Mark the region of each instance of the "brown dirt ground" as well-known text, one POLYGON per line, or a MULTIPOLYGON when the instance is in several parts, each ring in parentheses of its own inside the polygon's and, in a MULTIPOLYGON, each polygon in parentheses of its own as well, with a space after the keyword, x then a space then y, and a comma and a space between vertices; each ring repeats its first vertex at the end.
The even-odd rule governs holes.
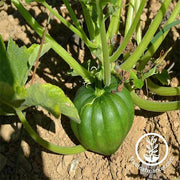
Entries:
MULTIPOLYGON (((20 130, 21 124, 16 117, 6 117, 0 116, 0 179, 4 180, 13 179, 27 179, 42 180, 47 179, 51 180, 82 179, 96 179, 100 180, 123 179, 169 179, 171 180, 180 179, 180 110, 176 111, 164 113, 155 113, 142 110, 136 107, 134 122, 132 127, 124 142, 116 153, 110 157, 110 160, 103 156, 87 151, 83 153, 75 155, 61 155, 52 153, 37 145, 30 137, 24 129, 21 143, 19 147, 20 154, 18 166, 16 166, 20 130), (172 158, 174 159, 164 171, 151 175, 143 174, 135 167, 130 158, 134 157, 135 161, 142 167, 137 158, 135 152, 135 146, 138 139, 144 134, 149 132, 155 132, 163 136, 168 143, 169 151, 167 158, 161 165, 165 165, 172 158), (17 178, 14 177, 15 169, 17 169, 17 178)), ((53 143, 64 146, 70 146, 74 145, 73 140, 73 136, 69 124, 69 120, 63 116, 57 120, 41 108, 30 108, 27 114, 27 118, 40 136, 53 143)), ((70 77, 65 74, 69 66, 52 51, 49 51, 41 60, 38 69, 35 81, 42 83, 51 83, 60 86, 69 97, 73 98, 74 95, 80 82, 79 78, 70 77)), ((29 46, 33 43, 39 43, 40 39, 26 23, 11 3, 8 0, 4 5, 0 7, 0 33, 6 43, 11 36, 19 45, 25 45, 29 46)), ((59 25, 57 20, 54 17, 49 27, 51 35, 60 43, 65 47, 67 44, 69 50, 73 55, 81 60, 85 59, 88 53, 81 49, 68 44, 71 34, 63 25, 59 25)), ((160 4, 158 0, 149 0, 142 16, 142 24, 145 32, 154 16, 158 11, 160 4)), ((30 5, 25 5, 28 9, 42 25, 45 25, 48 15, 46 11, 42 6, 33 3, 30 5)), ((172 28, 170 34, 164 44, 170 45, 175 43, 179 37, 179 28, 172 28)), ((171 82, 171 86, 178 86, 179 82, 180 70, 177 62, 174 69, 173 78, 171 82)), ((177 1, 173 0, 169 12, 175 6, 177 1)), ((59 12, 61 4, 60 0, 56 6, 59 12)), ((171 56, 170 62, 174 60, 177 56, 171 56)), ((66 16, 65 10, 62 6, 64 16, 66 16)), ((175 53, 180 57, 178 49, 175 53)), ((179 99, 175 97, 171 100, 179 99)))

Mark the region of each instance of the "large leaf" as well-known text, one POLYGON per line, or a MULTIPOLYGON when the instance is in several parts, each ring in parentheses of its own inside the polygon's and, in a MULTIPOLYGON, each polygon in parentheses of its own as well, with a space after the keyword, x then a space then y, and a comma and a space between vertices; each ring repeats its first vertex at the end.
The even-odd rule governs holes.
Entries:
POLYGON ((0 101, 8 101, 13 99, 14 95, 14 91, 12 87, 7 83, 3 82, 0 81, 0 101))
POLYGON ((38 106, 38 105, 44 108, 50 112, 56 117, 58 118, 60 116, 60 112, 61 113, 67 116, 71 119, 79 123, 80 123, 80 119, 78 113, 78 112, 74 105, 71 101, 64 93, 60 88, 54 85, 48 84, 33 84, 32 86, 27 89, 27 94, 28 94, 22 106, 27 107, 34 106, 38 106))
POLYGON ((11 70, 9 61, 6 53, 6 49, 2 38, 0 34, 0 81, 8 83, 8 84, 13 86, 14 82, 14 80, 13 75, 11 70))
MULTIPOLYGON (((27 48, 24 46, 19 48, 14 41, 10 38, 8 43, 7 52, 6 51, 4 43, 2 38, 0 35, 0 81, 6 82, 12 86, 15 91, 18 85, 19 86, 24 86, 27 80, 28 76, 29 73, 33 65, 36 60, 40 45, 34 44, 29 48, 27 48)), ((51 47, 49 43, 45 43, 47 44, 44 44, 40 55, 41 56, 48 51, 51 47)))
POLYGON ((0 81, 0 115, 9 115, 15 113, 15 112, 13 108, 14 107, 16 108, 20 107, 23 102, 26 95, 26 92, 24 88, 22 87, 18 89, 18 93, 15 93, 15 92, 11 86, 7 83, 3 82, 0 81))
MULTIPOLYGON (((33 65, 36 60, 40 45, 34 44, 29 48, 27 48, 24 46, 23 46, 19 48, 11 38, 10 39, 8 43, 7 53, 9 62, 14 79, 15 84, 22 86, 26 83, 28 75, 33 65)), ((46 43, 45 45, 44 43, 41 53, 40 57, 50 49, 50 44, 46 43)))

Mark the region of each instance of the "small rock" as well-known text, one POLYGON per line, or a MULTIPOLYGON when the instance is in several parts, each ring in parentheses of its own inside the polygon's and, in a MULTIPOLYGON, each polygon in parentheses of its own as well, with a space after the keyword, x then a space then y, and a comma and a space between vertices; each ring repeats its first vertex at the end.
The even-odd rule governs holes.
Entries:
POLYGON ((0 171, 2 171, 5 166, 7 162, 7 158, 2 154, 0 154, 0 171))
POLYGON ((177 78, 175 76, 173 79, 172 77, 171 84, 170 82, 171 87, 177 87, 179 84, 179 82, 177 78))
POLYGON ((75 176, 76 170, 78 166, 79 162, 79 160, 78 159, 74 159, 71 164, 70 166, 69 173, 69 174, 71 178, 75 176))

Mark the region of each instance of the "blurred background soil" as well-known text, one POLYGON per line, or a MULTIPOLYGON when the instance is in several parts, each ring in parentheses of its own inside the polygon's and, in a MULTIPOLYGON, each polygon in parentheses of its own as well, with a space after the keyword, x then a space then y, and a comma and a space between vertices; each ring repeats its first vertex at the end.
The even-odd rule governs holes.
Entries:
MULTIPOLYGON (((145 111, 136 107, 135 116, 133 125, 125 140, 117 152, 109 158, 87 151, 83 153, 75 155, 62 155, 51 153, 34 142, 25 130, 22 132, 22 142, 18 141, 21 135, 21 124, 16 116, 8 117, 0 116, 0 180, 16 179, 51 180, 77 179, 90 180, 112 180, 155 179, 168 179, 173 180, 180 179, 180 110, 176 111, 163 113, 156 113, 145 111), (163 136, 166 140, 168 144, 169 150, 167 158, 160 166, 164 165, 172 158, 174 159, 165 170, 157 173, 148 175, 141 172, 135 167, 131 160, 132 156, 139 163, 135 153, 135 144, 144 133, 154 132, 163 136), (18 174, 15 178, 15 172, 18 174)), ((69 120, 64 116, 58 119, 56 119, 43 109, 34 107, 27 110, 27 119, 40 136, 53 143, 63 146, 74 146, 74 137, 69 124, 69 120)), ((67 74, 69 67, 56 53, 51 50, 41 58, 36 74, 35 81, 41 83, 50 83, 61 87, 72 100, 82 81, 79 77, 72 77, 67 74)), ((10 36, 20 46, 24 45, 29 46, 33 43, 40 43, 40 39, 36 33, 29 27, 23 18, 9 0, 0 6, 0 32, 6 44, 10 36)), ((64 26, 53 16, 48 29, 52 37, 72 54, 72 56, 82 62, 90 57, 90 53, 84 48, 83 44, 76 44, 77 40, 69 30, 64 26)), ((166 51, 170 46, 174 47, 171 54, 165 59, 169 67, 173 62, 175 65, 172 69, 172 75, 171 86, 179 86, 180 68, 180 41, 179 37, 180 27, 178 26, 172 28, 168 36, 156 54, 157 58, 161 50, 166 51)), ((148 0, 141 19, 144 34, 146 32, 153 18, 157 13, 160 7, 160 1, 156 0, 148 0)), ((35 3, 25 6, 41 25, 45 27, 49 14, 45 8, 39 4, 35 3)), ((61 1, 57 1, 55 7, 64 17, 70 21, 66 8, 61 1)), ((76 1, 72 1, 72 6, 80 18, 82 18, 80 5, 76 1)), ((164 20, 165 23, 173 8, 176 6, 177 1, 173 0, 164 20)), ((127 48, 127 51, 133 51, 133 45, 130 43, 127 48)), ((154 99, 158 98, 162 100, 167 99, 164 97, 160 97, 152 95, 154 99)), ((124 24, 124 11, 122 11, 122 28, 124 24)), ((169 100, 178 100, 180 97, 174 97, 169 100)), ((32 74, 28 75, 31 79, 32 74)))

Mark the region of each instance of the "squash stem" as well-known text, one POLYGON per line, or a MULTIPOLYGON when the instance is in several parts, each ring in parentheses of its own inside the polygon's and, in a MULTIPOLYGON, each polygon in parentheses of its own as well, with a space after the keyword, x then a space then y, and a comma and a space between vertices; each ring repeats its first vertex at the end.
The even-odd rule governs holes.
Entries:
POLYGON ((155 84, 149 79, 147 79, 147 83, 148 87, 152 92, 161 96, 175 96, 180 95, 180 86, 178 87, 162 87, 155 84))
POLYGON ((162 4, 160 9, 158 13, 150 26, 148 30, 143 38, 141 42, 132 55, 122 64, 121 64, 120 68, 126 70, 128 70, 134 66, 139 59, 140 57, 143 53, 146 50, 147 46, 152 39, 164 16, 169 5, 171 1, 172 0, 165 0, 162 4))
POLYGON ((134 104, 141 108, 145 110, 156 112, 162 112, 178 110, 180 109, 180 101, 166 102, 157 102, 143 99, 136 95, 137 94, 133 91, 130 92, 132 93, 130 93, 133 100, 134 104))
POLYGON ((23 125, 29 134, 35 141, 36 142, 45 148, 53 152, 61 154, 77 154, 85 151, 86 150, 83 146, 79 145, 72 147, 63 147, 56 145, 53 144, 41 138, 32 128, 29 124, 28 122, 21 111, 17 109, 15 109, 18 116, 23 125))
POLYGON ((97 7, 97 11, 100 31, 101 45, 102 52, 103 58, 102 63, 103 61, 103 71, 104 69, 103 77, 104 75, 103 79, 105 86, 108 86, 110 84, 111 80, 111 65, 109 59, 109 53, 107 41, 105 25, 103 15, 103 11, 102 4, 101 0, 97 0, 96 3, 97 7))

